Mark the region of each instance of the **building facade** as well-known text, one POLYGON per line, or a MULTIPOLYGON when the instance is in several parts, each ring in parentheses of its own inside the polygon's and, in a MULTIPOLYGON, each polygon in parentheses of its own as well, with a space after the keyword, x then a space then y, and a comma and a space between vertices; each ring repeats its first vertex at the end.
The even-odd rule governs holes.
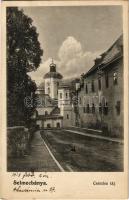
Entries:
POLYGON ((103 130, 103 133, 122 137, 123 127, 123 39, 121 35, 118 40, 103 54, 102 54, 100 58, 96 59, 93 67, 85 74, 84 74, 82 82, 78 90, 78 110, 79 108, 78 117, 78 122, 79 126, 103 130))

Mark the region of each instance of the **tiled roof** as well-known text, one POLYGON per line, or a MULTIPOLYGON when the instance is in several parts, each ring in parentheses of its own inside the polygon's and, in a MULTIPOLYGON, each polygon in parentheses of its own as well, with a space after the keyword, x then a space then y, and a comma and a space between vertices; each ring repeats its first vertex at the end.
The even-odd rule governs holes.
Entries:
POLYGON ((37 120, 41 120, 50 119, 62 119, 64 118, 60 115, 45 115, 47 116, 43 115, 39 115, 38 117, 37 115, 37 120))
POLYGON ((42 94, 41 100, 39 96, 37 100, 38 101, 39 99, 39 102, 42 101, 40 106, 38 107, 53 107, 57 106, 58 103, 57 100, 53 99, 47 94, 42 94))
POLYGON ((120 58, 123 54, 123 35, 121 35, 109 49, 101 55, 101 58, 94 60, 97 61, 93 67, 84 75, 84 78, 91 74, 91 73, 96 71, 99 68, 97 67, 102 68, 104 68, 104 66, 108 66, 108 64, 109 64, 120 58))
POLYGON ((53 78, 62 79, 63 77, 60 73, 56 72, 49 72, 44 75, 44 79, 49 78, 53 78))
POLYGON ((59 115, 60 113, 60 108, 56 107, 55 107, 50 114, 51 115, 59 115))

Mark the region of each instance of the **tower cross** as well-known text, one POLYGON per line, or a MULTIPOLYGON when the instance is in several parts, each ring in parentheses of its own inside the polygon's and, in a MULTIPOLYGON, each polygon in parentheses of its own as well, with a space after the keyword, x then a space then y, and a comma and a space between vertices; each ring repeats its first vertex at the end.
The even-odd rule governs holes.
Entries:
POLYGON ((53 57, 52 60, 52 65, 54 62, 53 61, 53 57))

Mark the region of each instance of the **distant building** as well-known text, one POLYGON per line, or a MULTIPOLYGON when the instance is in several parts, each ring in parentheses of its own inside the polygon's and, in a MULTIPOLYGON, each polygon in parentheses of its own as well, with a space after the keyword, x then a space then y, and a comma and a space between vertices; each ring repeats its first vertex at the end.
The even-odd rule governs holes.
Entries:
POLYGON ((39 86, 36 92, 37 96, 37 106, 36 110, 37 112, 35 116, 36 116, 36 120, 37 126, 38 124, 40 128, 54 128, 67 127, 72 125, 73 121, 74 113, 72 103, 72 95, 74 95, 75 89, 75 83, 78 82, 78 79, 68 80, 62 80, 63 76, 59 73, 56 70, 56 65, 52 62, 50 65, 50 71, 44 75, 44 78, 45 82, 39 86))
POLYGON ((69 85, 63 85, 63 84, 59 86, 58 91, 58 106, 60 109, 60 113, 62 117, 63 115, 63 127, 70 126, 72 125, 72 109, 71 94, 71 90, 69 85))
POLYGON ((53 63, 53 60, 52 63, 50 65, 50 71, 44 75, 45 85, 45 94, 48 94, 51 98, 56 99, 58 98, 58 87, 60 83, 60 82, 63 77, 61 74, 56 71, 56 64, 53 63))
POLYGON ((83 127, 87 127, 97 129, 102 129, 104 133, 110 134, 118 136, 122 136, 123 126, 123 38, 121 35, 116 42, 104 53, 102 54, 100 58, 96 59, 93 67, 85 74, 83 76, 80 83, 80 87, 78 87, 78 111, 76 119, 78 120, 78 125, 83 127))

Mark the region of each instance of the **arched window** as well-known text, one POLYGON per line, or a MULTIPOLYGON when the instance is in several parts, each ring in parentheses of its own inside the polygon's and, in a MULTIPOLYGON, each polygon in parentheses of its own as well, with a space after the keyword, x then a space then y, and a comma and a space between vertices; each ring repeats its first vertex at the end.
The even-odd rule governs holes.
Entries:
POLYGON ((56 125, 58 129, 59 127, 60 129, 60 123, 58 121, 56 125))
POLYGON ((92 113, 95 113, 95 106, 93 102, 92 107, 92 113))
POLYGON ((108 102, 106 101, 104 105, 104 106, 103 110, 104 108, 103 112, 104 110, 104 115, 108 115, 108 110, 109 112, 108 106, 108 102))

